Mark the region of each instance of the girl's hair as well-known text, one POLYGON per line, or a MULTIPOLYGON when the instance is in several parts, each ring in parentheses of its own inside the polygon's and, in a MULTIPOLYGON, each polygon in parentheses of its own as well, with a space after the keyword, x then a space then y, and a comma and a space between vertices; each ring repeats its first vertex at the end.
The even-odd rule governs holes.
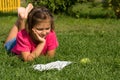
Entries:
POLYGON ((47 19, 49 19, 51 24, 51 30, 54 30, 54 22, 52 13, 46 8, 44 7, 34 7, 30 12, 28 15, 27 21, 26 24, 26 31, 29 33, 31 33, 32 29, 35 25, 39 24, 43 21, 47 19))

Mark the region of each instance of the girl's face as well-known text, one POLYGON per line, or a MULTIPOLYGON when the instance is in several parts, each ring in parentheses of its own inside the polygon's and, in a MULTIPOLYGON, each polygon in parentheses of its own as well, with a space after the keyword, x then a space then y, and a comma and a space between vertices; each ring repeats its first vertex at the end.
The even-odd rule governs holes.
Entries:
MULTIPOLYGON (((47 35, 47 33, 48 35, 51 30, 51 23, 49 22, 45 22, 47 21, 43 22, 39 24, 34 26, 32 29, 33 33, 34 31, 40 36, 38 37, 45 38, 47 35)), ((36 34, 33 34, 34 36, 34 38, 36 34)), ((37 38, 35 38, 35 39, 36 39, 37 38)))

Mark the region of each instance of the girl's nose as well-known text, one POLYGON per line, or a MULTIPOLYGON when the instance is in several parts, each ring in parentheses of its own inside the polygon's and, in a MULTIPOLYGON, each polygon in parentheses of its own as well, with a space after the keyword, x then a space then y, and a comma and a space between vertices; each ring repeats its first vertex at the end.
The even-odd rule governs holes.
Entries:
POLYGON ((42 33, 43 36, 46 36, 47 32, 46 30, 43 30, 42 33))

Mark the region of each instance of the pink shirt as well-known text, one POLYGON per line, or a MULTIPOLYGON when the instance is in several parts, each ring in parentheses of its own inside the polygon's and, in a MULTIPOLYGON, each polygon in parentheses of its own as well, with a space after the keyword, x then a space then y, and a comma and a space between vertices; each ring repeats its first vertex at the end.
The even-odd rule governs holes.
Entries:
MULTIPOLYGON (((37 45, 33 43, 32 39, 30 37, 26 31, 25 29, 20 31, 19 30, 16 40, 16 44, 14 48, 13 47, 12 52, 17 54, 21 54, 21 52, 31 52, 35 49, 37 45)), ((45 40, 46 38, 46 43, 42 51, 42 54, 46 54, 47 51, 52 50, 58 47, 58 43, 55 32, 53 31, 52 31, 46 36, 45 40)))

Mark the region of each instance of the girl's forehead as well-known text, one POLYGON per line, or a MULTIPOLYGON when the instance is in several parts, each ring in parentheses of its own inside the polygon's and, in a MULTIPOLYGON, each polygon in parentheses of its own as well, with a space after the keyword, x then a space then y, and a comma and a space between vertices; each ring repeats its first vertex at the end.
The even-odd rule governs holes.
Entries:
POLYGON ((51 18, 47 18, 43 20, 42 19, 37 21, 37 23, 33 26, 35 27, 44 26, 42 27, 47 26, 51 26, 52 22, 51 23, 51 18))
POLYGON ((51 21, 42 21, 37 24, 38 25, 50 25, 51 23, 51 21))
POLYGON ((46 20, 42 20, 37 24, 51 24, 51 19, 44 19, 46 20))
POLYGON ((51 22, 49 22, 43 21, 45 22, 41 22, 35 25, 35 27, 51 27, 51 22))

